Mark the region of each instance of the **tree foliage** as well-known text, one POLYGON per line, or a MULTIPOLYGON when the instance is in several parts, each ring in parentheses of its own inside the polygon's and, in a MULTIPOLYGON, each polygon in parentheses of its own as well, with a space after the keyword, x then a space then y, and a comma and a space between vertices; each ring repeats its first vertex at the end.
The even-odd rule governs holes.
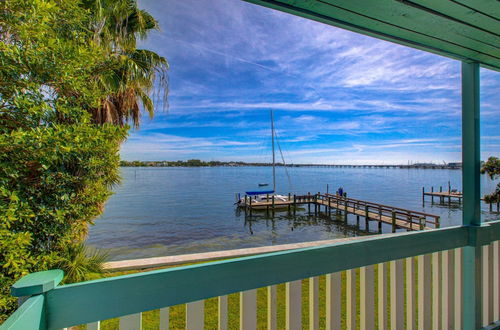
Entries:
MULTIPOLYGON (((486 174, 493 180, 500 176, 500 159, 493 156, 488 158, 488 159, 483 165, 481 169, 481 174, 486 174)), ((485 196, 485 201, 488 203, 500 203, 500 183, 498 183, 495 192, 485 196)))
POLYGON ((148 113, 151 119, 154 114, 154 98, 165 106, 167 101, 168 89, 168 81, 167 76, 168 64, 165 58, 151 51, 143 49, 137 49, 137 38, 145 38, 150 31, 159 29, 158 22, 147 12, 138 8, 135 0, 86 0, 85 5, 92 13, 91 28, 94 34, 94 39, 107 52, 112 70, 99 76, 101 85, 111 92, 103 98, 99 106, 91 109, 94 123, 111 123, 123 126, 127 121, 131 120, 135 127, 139 126, 141 105, 148 113), (151 98, 150 92, 155 92, 151 98))
POLYGON ((136 126, 139 122, 139 102, 151 113, 154 106, 148 92, 152 89, 159 74, 165 80, 166 60, 153 52, 135 49, 136 38, 145 36, 148 30, 158 27, 156 21, 147 13, 137 9, 136 1, 72 0, 5 0, 0 3, 0 300, 0 322, 15 306, 15 300, 10 297, 9 290, 11 284, 26 273, 62 266, 68 272, 67 282, 86 279, 88 272, 99 271, 99 263, 104 259, 99 255, 88 255, 82 243, 94 218, 102 212, 104 203, 111 193, 110 188, 119 181, 119 148, 128 131, 127 121, 131 119, 136 126), (102 109, 100 117, 96 115, 96 109, 102 109))

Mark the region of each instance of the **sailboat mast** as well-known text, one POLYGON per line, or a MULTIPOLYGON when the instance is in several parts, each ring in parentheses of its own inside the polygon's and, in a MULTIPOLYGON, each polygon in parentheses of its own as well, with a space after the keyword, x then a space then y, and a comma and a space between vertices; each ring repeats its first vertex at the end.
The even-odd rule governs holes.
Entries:
POLYGON ((274 121, 273 112, 274 111, 270 110, 271 120, 271 129, 272 135, 271 133, 272 145, 272 157, 273 177, 273 191, 276 191, 276 184, 275 165, 275 152, 274 135, 275 137, 274 128, 274 121))

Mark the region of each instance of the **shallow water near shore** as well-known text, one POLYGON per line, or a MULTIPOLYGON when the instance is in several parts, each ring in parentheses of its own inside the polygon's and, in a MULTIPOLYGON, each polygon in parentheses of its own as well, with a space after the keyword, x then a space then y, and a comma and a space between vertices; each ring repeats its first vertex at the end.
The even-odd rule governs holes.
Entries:
MULTIPOLYGON (((271 168, 267 167, 140 168, 127 167, 121 169, 122 183, 114 188, 115 193, 108 201, 103 214, 90 229, 87 244, 107 252, 111 260, 117 260, 201 252, 330 239, 378 233, 376 223, 372 221, 368 232, 362 219, 360 228, 356 226, 355 216, 350 216, 347 224, 334 216, 308 214, 306 207, 294 216, 286 212, 278 212, 273 217, 264 213, 254 213, 252 217, 245 216, 244 212, 235 208, 235 193, 258 189, 259 182, 271 182, 271 168)), ((321 168, 296 167, 288 169, 290 182, 283 168, 277 168, 277 193, 288 194, 325 193, 328 185, 331 193, 341 186, 349 197, 439 215, 442 227, 461 224, 461 205, 456 202, 440 204, 437 197, 432 204, 430 197, 426 196, 426 202, 422 204, 422 187, 447 190, 449 181, 453 189, 461 190, 461 170, 423 169, 345 168, 321 168)), ((500 219, 500 213, 489 212, 488 205, 482 203, 482 215, 485 220, 500 219)), ((483 194, 492 192, 496 184, 483 175, 481 181, 483 194)), ((382 232, 390 232, 390 226, 383 225, 382 232)))

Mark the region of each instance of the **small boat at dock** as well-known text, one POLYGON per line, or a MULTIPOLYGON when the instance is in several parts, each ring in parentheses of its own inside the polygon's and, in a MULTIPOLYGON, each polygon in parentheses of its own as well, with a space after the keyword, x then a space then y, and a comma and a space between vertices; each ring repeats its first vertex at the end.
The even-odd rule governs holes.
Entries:
MULTIPOLYGON (((271 121, 271 129, 272 151, 272 164, 273 186, 273 190, 259 191, 246 191, 244 197, 241 197, 240 194, 237 194, 236 203, 239 207, 245 208, 251 205, 252 209, 268 209, 270 203, 274 205, 274 208, 280 208, 281 206, 285 209, 289 205, 279 204, 285 202, 289 202, 289 197, 287 196, 275 194, 276 188, 276 177, 275 154, 275 136, 274 119, 273 112, 271 109, 270 113, 271 121), (277 204, 273 203, 277 202, 277 204)), ((265 183, 259 183, 258 186, 263 187, 270 185, 265 183)))

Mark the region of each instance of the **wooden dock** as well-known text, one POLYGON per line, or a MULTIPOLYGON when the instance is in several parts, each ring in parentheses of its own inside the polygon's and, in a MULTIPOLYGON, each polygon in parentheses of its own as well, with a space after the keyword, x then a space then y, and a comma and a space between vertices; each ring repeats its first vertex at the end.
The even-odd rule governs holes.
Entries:
MULTIPOLYGON (((439 191, 435 191, 433 186, 430 191, 425 191, 425 187, 422 188, 422 201, 425 202, 425 196, 431 196, 431 202, 434 203, 434 197, 439 198, 439 203, 443 204, 447 202, 449 204, 453 201, 458 201, 459 204, 462 203, 463 197, 462 192, 450 188, 449 186, 447 191, 443 191, 442 186, 439 186, 439 191)), ((493 204, 496 204, 496 209, 498 213, 500 210, 500 203, 487 203, 489 206, 489 211, 492 212, 493 210, 493 204)), ((484 201, 484 198, 481 198, 481 201, 484 201)))
POLYGON ((392 233, 398 228, 412 231, 439 228, 439 216, 421 212, 360 200, 332 194, 322 194, 318 193, 313 195, 309 193, 308 195, 288 195, 287 200, 277 200, 272 196, 268 196, 267 201, 252 201, 250 197, 245 196, 244 202, 239 205, 244 208, 246 213, 252 214, 253 211, 259 210, 269 212, 274 212, 281 209, 286 209, 290 212, 296 213, 297 208, 306 205, 310 214, 312 206, 314 209, 314 213, 317 214, 324 208, 324 213, 331 216, 333 210, 337 215, 343 214, 345 220, 347 221, 348 214, 356 215, 357 221, 363 216, 367 228, 369 221, 377 221, 380 230, 383 223, 392 226, 392 233))
POLYGON ((434 202, 434 197, 438 197, 440 201, 440 203, 444 203, 447 198, 449 204, 452 200, 457 200, 460 204, 462 201, 462 192, 452 189, 449 185, 447 191, 443 191, 443 190, 442 186, 440 186, 438 191, 434 191, 434 187, 431 187, 431 191, 425 191, 425 187, 422 187, 422 198, 424 202, 425 200, 425 196, 431 196, 431 201, 434 202))

